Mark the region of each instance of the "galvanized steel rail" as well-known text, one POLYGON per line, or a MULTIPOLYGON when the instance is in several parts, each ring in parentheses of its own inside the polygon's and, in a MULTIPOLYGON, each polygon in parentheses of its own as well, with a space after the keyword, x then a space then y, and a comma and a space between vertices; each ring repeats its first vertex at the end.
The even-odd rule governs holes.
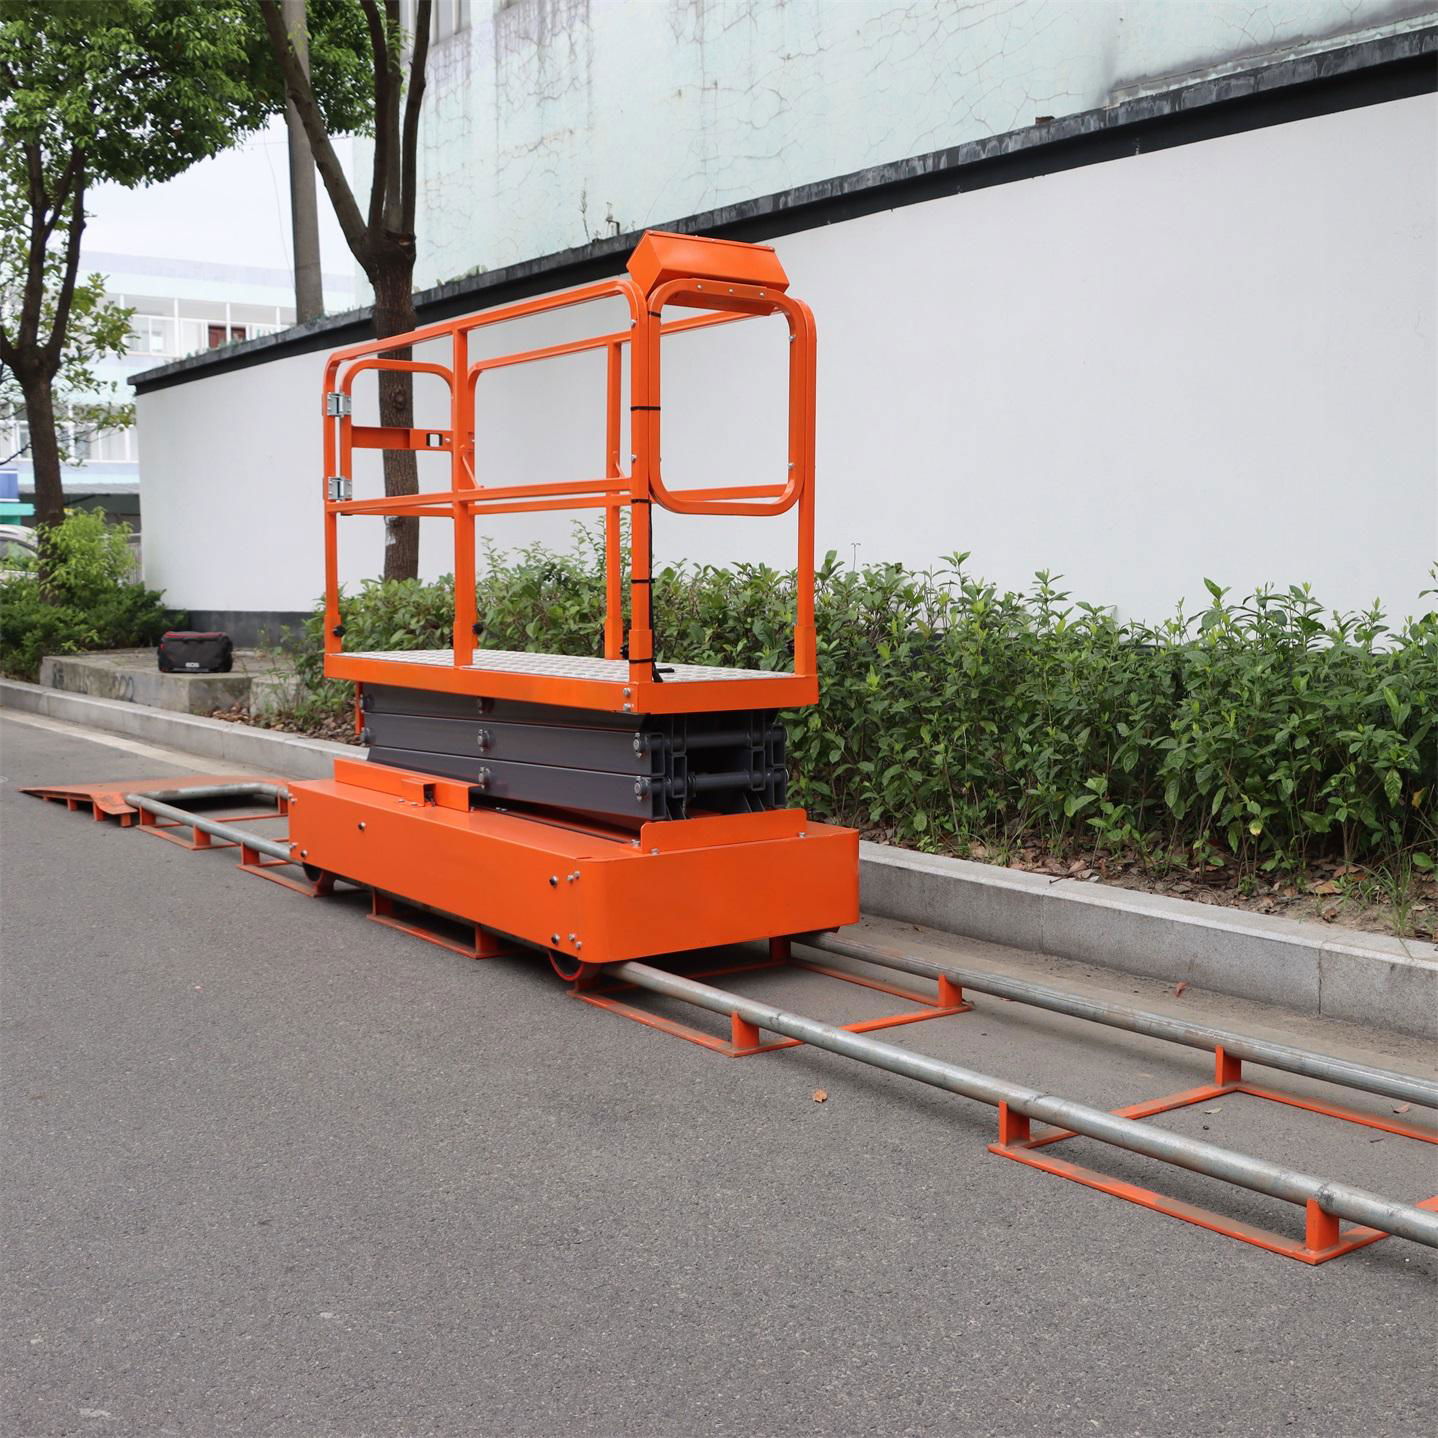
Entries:
POLYGON ((290 844, 271 840, 255 833, 176 807, 172 800, 199 801, 224 798, 231 799, 265 797, 277 799, 289 797, 287 790, 280 786, 258 782, 249 782, 152 791, 123 795, 125 802, 136 808, 183 824, 229 842, 241 845, 266 856, 288 861, 292 858, 290 844))
POLYGON ((933 979, 943 976, 963 988, 1200 1049, 1212 1050, 1221 1047, 1227 1055, 1273 1068, 1412 1103, 1438 1108, 1438 1082, 1361 1064, 1168 1016, 1061 991, 993 972, 935 962, 873 943, 861 943, 828 933, 809 935, 797 941, 818 949, 875 965, 933 979))
POLYGON ((761 1028, 993 1106, 1001 1104, 1018 1113, 1124 1149, 1301 1205, 1314 1201, 1328 1214, 1438 1248, 1438 1214, 1333 1180, 1324 1179, 991 1076, 836 1027, 631 960, 609 969, 614 979, 724 1015, 734 1015, 761 1028))
MULTIPOLYGON (((706 1009, 906 1077, 1131 1151, 1300 1205, 1313 1202, 1329 1214, 1438 1248, 1438 1214, 1333 1180, 1324 1179, 933 1058, 631 960, 608 968, 614 979, 706 1009)), ((942 976, 965 988, 1198 1048, 1223 1050, 1234 1057, 1395 1098, 1438 1107, 1438 1084, 1165 1016, 1066 993, 994 973, 942 964, 879 946, 816 933, 801 940, 812 947, 872 964, 936 979, 942 976)), ((126 794, 125 803, 280 860, 290 860, 290 846, 176 806, 174 802, 261 797, 289 798, 282 786, 251 782, 126 794)))

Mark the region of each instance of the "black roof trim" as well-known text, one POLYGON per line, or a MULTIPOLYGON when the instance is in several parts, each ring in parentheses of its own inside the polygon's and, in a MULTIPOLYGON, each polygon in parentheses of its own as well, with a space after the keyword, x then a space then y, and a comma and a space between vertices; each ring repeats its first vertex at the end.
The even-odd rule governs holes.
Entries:
MULTIPOLYGON (((1438 29, 1437 25, 1202 81, 777 193, 649 227, 756 242, 926 200, 1430 92, 1438 88, 1438 29)), ((415 295, 419 323, 426 324, 611 276, 619 272, 642 232, 617 235, 438 286, 415 295)), ((303 353, 337 348, 370 337, 370 311, 366 307, 159 366, 130 378, 140 394, 303 353)))

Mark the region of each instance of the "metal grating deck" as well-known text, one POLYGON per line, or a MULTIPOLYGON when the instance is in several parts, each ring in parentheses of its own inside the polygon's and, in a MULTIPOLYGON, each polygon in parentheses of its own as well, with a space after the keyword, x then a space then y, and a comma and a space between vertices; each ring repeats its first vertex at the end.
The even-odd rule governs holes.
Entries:
MULTIPOLYGON (((624 684, 629 681, 628 661, 588 657, 512 651, 485 650, 475 652, 473 663, 458 667, 463 671, 494 672, 624 684)), ((766 671, 716 666, 664 664, 662 668, 666 682, 686 682, 791 679, 793 674, 783 671, 766 671)), ((453 651, 449 649, 345 652, 344 658, 453 668, 453 651)))

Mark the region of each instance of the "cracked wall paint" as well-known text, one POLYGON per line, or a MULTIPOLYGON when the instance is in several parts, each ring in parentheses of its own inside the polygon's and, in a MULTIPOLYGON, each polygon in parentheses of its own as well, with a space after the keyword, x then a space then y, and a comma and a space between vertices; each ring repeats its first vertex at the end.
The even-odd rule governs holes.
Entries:
POLYGON ((472 26, 435 46, 423 125, 417 285, 421 287, 579 245, 596 236, 634 229, 1029 125, 1039 116, 1063 116, 1212 74, 1404 27, 1436 14, 1431 0, 1216 0, 1200 4, 1167 0, 702 0, 475 0, 472 26))

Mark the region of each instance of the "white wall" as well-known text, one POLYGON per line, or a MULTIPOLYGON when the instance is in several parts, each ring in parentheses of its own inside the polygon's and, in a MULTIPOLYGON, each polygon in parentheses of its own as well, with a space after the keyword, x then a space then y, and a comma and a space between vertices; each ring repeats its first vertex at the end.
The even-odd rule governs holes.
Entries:
MULTIPOLYGON (((965 0, 512 0, 473 0, 471 25, 432 49, 421 135, 418 287, 684 216, 1031 125, 1041 115, 1061 117, 1211 75, 1264 64, 1432 20, 1432 0, 965 0)), ((359 141, 355 156, 364 170, 368 144, 359 141)))
MULTIPOLYGON (((972 551, 971 571, 1015 587, 1043 567, 1059 572, 1077 596, 1150 619, 1202 598, 1205 575, 1236 587, 1311 580, 1323 601, 1348 609, 1380 598, 1396 615, 1415 611, 1438 552, 1438 373, 1434 275, 1438 100, 1428 95, 901 208, 777 240, 795 292, 813 304, 819 323, 818 549, 922 565, 956 549, 972 551)), ((147 576, 180 605, 211 609, 305 609, 321 587, 318 394, 323 357, 313 354, 142 395, 147 576)), ((666 341, 664 465, 671 482, 713 483, 720 474, 776 475, 783 458, 777 389, 785 348, 766 319, 666 341)), ((589 359, 486 377, 480 420, 492 475, 587 477, 602 457, 601 374, 589 359)), ((790 560, 792 521, 684 519, 656 510, 658 558, 790 560)), ((380 523, 349 520, 342 552, 350 579, 379 570, 380 523)), ((565 539, 568 516, 495 520, 501 543, 565 539)), ((446 570, 447 524, 427 520, 426 569, 446 570)), ((565 318, 529 325, 514 348, 561 334, 565 318)))

